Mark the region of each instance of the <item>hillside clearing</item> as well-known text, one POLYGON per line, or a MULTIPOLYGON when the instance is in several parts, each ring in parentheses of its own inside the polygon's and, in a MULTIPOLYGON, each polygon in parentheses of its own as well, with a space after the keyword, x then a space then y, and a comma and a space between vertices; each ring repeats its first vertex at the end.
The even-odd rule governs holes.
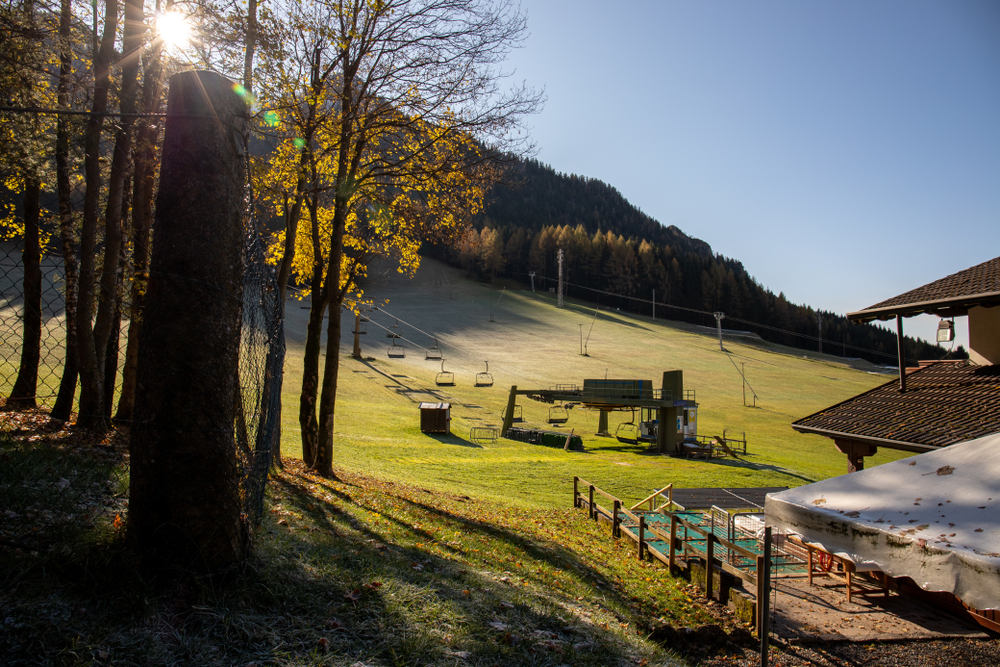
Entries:
MULTIPOLYGON (((563 507, 569 503, 573 475, 583 476, 625 499, 638 499, 669 482, 681 487, 716 486, 794 486, 845 473, 846 461, 827 438, 798 434, 790 428, 791 421, 885 382, 886 376, 854 369, 840 358, 767 345, 725 340, 726 355, 713 337, 691 332, 688 325, 605 310, 568 298, 564 309, 556 308, 554 295, 509 286, 505 291, 464 279, 457 270, 426 259, 413 281, 388 271, 369 279, 365 294, 383 309, 373 313, 361 341, 364 360, 351 359, 353 314, 344 314, 334 460, 335 468, 420 484, 445 491, 535 507, 563 507), (549 405, 520 398, 526 424, 583 435, 586 452, 578 453, 508 441, 478 446, 469 440, 473 426, 500 426, 510 386, 546 388, 594 377, 650 379, 658 387, 663 370, 683 369, 685 386, 698 392, 700 434, 746 434, 750 454, 741 460, 687 461, 652 454, 647 447, 596 436, 598 412, 573 409, 568 423, 557 427, 546 424, 549 405), (418 402, 446 401, 452 404, 452 437, 431 436, 419 432, 418 402), (455 373, 456 387, 438 387, 434 381, 442 361, 424 359, 424 349, 436 344, 444 351, 444 369, 455 373), (399 331, 408 350, 404 359, 388 359, 386 330, 399 331), (744 407, 739 364, 758 397, 755 407, 744 407), (495 384, 491 387, 472 386, 487 360, 495 384), (589 356, 580 355, 581 333, 589 356)), ((284 383, 283 452, 293 458, 300 453, 296 406, 301 374, 301 349, 307 302, 289 301, 287 311, 288 353, 284 383)), ((896 459, 900 453, 883 449, 869 464, 896 459)), ((610 432, 632 415, 625 412, 611 414, 610 432)))

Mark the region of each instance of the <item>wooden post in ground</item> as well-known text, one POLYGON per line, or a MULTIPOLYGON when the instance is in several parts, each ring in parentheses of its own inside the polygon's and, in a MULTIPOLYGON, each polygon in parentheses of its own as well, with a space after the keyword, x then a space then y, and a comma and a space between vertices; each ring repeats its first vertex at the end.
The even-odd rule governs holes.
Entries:
POLYGON ((573 508, 575 509, 579 507, 579 493, 578 489, 579 477, 574 475, 573 482, 573 508))
POLYGON ((589 510, 590 518, 596 521, 597 517, 594 500, 594 493, 595 487, 591 484, 589 487, 589 510))
POLYGON ((643 547, 644 543, 645 521, 645 516, 640 514, 639 518, 638 533, 638 560, 644 560, 644 552, 643 547))
POLYGON ((617 540, 620 536, 620 524, 619 513, 621 504, 619 500, 615 499, 613 503, 613 520, 612 535, 617 540))
POLYGON ((673 575, 675 567, 677 526, 677 518, 671 513, 670 528, 670 534, 669 557, 668 564, 671 575, 673 575))
POLYGON ((705 590, 707 599, 713 598, 713 571, 714 549, 714 543, 716 539, 714 532, 709 532, 706 543, 706 583, 705 590))
POLYGON ((362 353, 360 345, 360 337, 361 333, 360 326, 361 322, 360 317, 360 312, 355 312, 354 341, 352 354, 352 358, 357 359, 362 359, 362 353))
POLYGON ((507 407, 504 417, 501 436, 503 437, 507 437, 507 431, 513 426, 514 408, 516 404, 517 386, 513 385, 510 390, 507 407))
POLYGON ((209 71, 184 71, 171 77, 150 268, 143 319, 143 341, 138 355, 134 421, 131 430, 131 460, 128 535, 142 555, 164 566, 209 572, 222 570, 239 562, 248 553, 250 528, 241 513, 234 430, 240 399, 238 366, 242 319, 245 159, 244 151, 248 106, 229 80, 209 71))

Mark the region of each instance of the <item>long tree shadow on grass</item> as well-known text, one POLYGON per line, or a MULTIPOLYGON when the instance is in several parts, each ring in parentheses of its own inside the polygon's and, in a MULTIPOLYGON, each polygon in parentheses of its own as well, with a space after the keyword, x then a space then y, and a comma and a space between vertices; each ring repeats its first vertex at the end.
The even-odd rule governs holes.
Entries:
MULTIPOLYGON (((299 508, 302 520, 288 519, 288 526, 268 525, 281 552, 300 554, 301 569, 282 569, 290 578, 327 569, 329 580, 340 584, 335 593, 327 592, 326 597, 346 600, 338 604, 333 624, 344 631, 336 636, 336 646, 347 650, 368 638, 365 628, 392 629, 373 652, 357 657, 381 659, 393 664, 433 664, 458 656, 478 664, 547 664, 546 653, 551 653, 552 664, 629 664, 633 659, 620 641, 598 627, 577 624, 557 597, 524 588, 511 573, 483 571, 462 561, 470 556, 468 550, 440 542, 421 523, 420 515, 431 515, 467 537, 482 535, 553 567, 572 571, 593 582, 594 594, 605 598, 617 596, 609 582, 575 552, 560 546, 543 547, 515 532, 388 491, 366 499, 355 495, 345 502, 347 509, 316 504, 316 497, 295 484, 285 484, 283 498, 299 508), (379 531, 353 517, 360 510, 386 527, 379 531), (435 554, 407 543, 438 545, 445 554, 435 554), (317 551, 316 540, 336 541, 340 544, 317 551), (375 497, 400 508, 390 512, 375 497), (442 648, 442 639, 455 648, 442 648)), ((314 594, 307 581, 296 580, 295 601, 307 600, 314 594)), ((323 490, 332 489, 332 483, 318 483, 323 490)), ((628 606, 624 598, 611 606, 628 606)))
POLYGON ((719 458, 704 459, 703 462, 710 465, 716 465, 728 467, 748 469, 756 471, 765 471, 774 472, 783 475, 801 480, 808 484, 817 481, 816 479, 804 476, 779 466, 771 464, 756 463, 743 459, 719 458))
MULTIPOLYGON (((541 548, 515 532, 463 517, 390 491, 378 497, 363 486, 314 480, 312 489, 280 475, 270 493, 269 509, 255 534, 256 552, 244 570, 206 577, 183 571, 145 572, 106 514, 96 527, 81 526, 71 535, 53 533, 56 548, 27 549, 0 544, 0 603, 5 611, 0 639, 0 663, 7 664, 277 664, 455 665, 460 661, 475 665, 635 665, 636 647, 598 624, 580 622, 557 594, 536 591, 463 560, 463 550, 429 553, 411 543, 431 543, 434 537, 419 521, 446 520, 465 530, 522 549, 533 557, 577 569, 600 584, 599 596, 612 594, 605 581, 571 550, 541 548), (400 507, 398 514, 371 502, 382 496, 400 507), (389 525, 391 535, 374 527, 389 525)), ((103 463, 96 466, 83 458, 45 457, 43 452, 5 448, 2 467, 37 491, 25 509, 44 517, 48 502, 65 503, 70 493, 85 500, 103 476, 102 498, 121 494, 120 484, 103 463), (87 468, 87 486, 68 474, 87 468), (45 492, 63 485, 64 494, 45 492)), ((47 532, 47 525, 36 524, 37 532, 47 532)), ((664 657, 650 648, 649 658, 664 657)), ((39 548, 52 541, 39 539, 39 548)))

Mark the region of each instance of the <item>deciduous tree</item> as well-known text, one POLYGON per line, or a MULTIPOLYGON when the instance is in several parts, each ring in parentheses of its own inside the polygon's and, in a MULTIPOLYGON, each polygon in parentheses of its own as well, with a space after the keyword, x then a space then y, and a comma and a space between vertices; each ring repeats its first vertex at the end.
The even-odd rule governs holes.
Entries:
MULTIPOLYGON (((415 249, 422 239, 452 237, 480 207, 485 186, 497 179, 495 164, 501 150, 523 152, 527 146, 519 121, 539 106, 541 96, 522 87, 503 91, 497 67, 524 35, 524 18, 510 2, 489 3, 478 0, 345 0, 319 4, 331 12, 326 33, 312 27, 311 71, 324 73, 324 109, 332 114, 313 137, 297 137, 309 151, 321 151, 328 166, 322 185, 313 177, 314 204, 309 207, 312 248, 330 248, 325 259, 321 250, 312 252, 311 301, 300 408, 304 456, 319 473, 331 474, 335 400, 339 367, 340 309, 349 294, 357 294, 356 280, 375 245, 388 242, 404 268, 417 265, 415 249), (328 310, 327 351, 321 389, 319 367, 322 318, 328 310), (318 189, 328 196, 320 216, 318 189)), ((290 24, 302 34, 305 26, 290 24)))

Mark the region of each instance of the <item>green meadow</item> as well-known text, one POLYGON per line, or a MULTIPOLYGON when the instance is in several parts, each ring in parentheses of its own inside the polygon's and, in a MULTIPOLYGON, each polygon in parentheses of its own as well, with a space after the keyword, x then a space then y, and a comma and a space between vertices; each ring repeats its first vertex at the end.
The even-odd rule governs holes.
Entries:
MULTIPOLYGON (((890 377, 854 367, 839 357, 726 336, 723 353, 714 334, 684 323, 599 308, 570 294, 560 310, 555 295, 514 284, 492 285, 466 280, 460 271, 426 259, 413 280, 389 271, 371 276, 364 294, 378 306, 361 339, 364 360, 351 359, 354 314, 344 313, 335 438, 334 468, 527 507, 568 506, 575 474, 628 501, 672 482, 676 487, 733 486, 795 486, 846 473, 846 459, 827 438, 798 434, 790 422, 887 381, 890 377), (500 439, 495 443, 475 444, 469 436, 474 426, 500 426, 510 389, 546 388, 558 384, 581 384, 585 378, 649 379, 659 388, 663 370, 683 370, 685 387, 696 391, 699 434, 747 437, 749 453, 739 459, 683 460, 655 454, 644 444, 633 445, 597 435, 598 412, 571 408, 567 424, 547 425, 550 405, 518 397, 526 425, 582 435, 586 451, 576 452, 500 439), (451 437, 420 433, 418 403, 427 401, 451 403, 451 437), (454 387, 435 385, 442 361, 425 359, 425 349, 436 345, 444 352, 444 370, 455 374, 454 387), (400 333, 406 358, 388 358, 389 331, 400 333), (495 382, 491 387, 475 387, 476 375, 487 369, 495 382), (747 375, 746 406, 740 368, 747 375)), ((283 391, 283 455, 301 456, 297 411, 307 301, 288 302, 286 328, 288 344, 283 391)), ((613 412, 609 431, 632 419, 631 412, 613 412)), ((880 452, 869 465, 899 458, 895 452, 880 452)))

